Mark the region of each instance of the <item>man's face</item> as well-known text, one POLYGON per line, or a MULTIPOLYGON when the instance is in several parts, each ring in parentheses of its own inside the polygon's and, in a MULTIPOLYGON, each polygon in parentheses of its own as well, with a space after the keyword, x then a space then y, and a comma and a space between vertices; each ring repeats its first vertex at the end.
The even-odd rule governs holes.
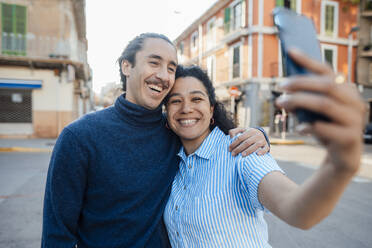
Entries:
POLYGON ((174 85, 176 68, 177 66, 177 57, 175 48, 165 40, 158 38, 146 38, 142 49, 136 53, 135 60, 135 64, 134 68, 127 60, 122 63, 122 70, 127 79, 126 92, 126 99, 131 102, 149 109, 156 109, 174 85))

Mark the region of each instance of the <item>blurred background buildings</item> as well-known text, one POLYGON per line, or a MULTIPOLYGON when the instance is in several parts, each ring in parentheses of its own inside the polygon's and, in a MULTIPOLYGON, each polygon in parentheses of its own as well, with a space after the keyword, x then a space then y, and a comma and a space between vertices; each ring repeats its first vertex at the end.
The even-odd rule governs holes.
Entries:
POLYGON ((276 91, 277 83, 284 80, 280 42, 276 34, 276 29, 273 24, 271 12, 277 5, 289 8, 312 19, 315 25, 320 43, 323 60, 331 65, 336 72, 341 72, 347 77, 349 82, 357 83, 367 101, 372 101, 372 67, 367 67, 371 64, 372 52, 365 52, 365 44, 372 44, 372 17, 369 13, 370 1, 334 0, 219 0, 201 16, 187 27, 175 40, 178 50, 179 62, 185 64, 197 64, 205 68, 212 79, 217 89, 217 94, 233 113, 241 126, 269 126, 271 131, 275 130, 275 125, 281 122, 281 129, 293 132, 297 120, 292 115, 275 108, 273 101, 280 93, 276 91), (356 63, 358 59, 358 74, 356 74, 356 63), (361 26, 359 31, 359 21, 361 26))
POLYGON ((1 13, 0 66, 0 137, 37 137, 50 138, 57 137, 63 127, 78 117, 93 109, 93 98, 91 80, 91 72, 87 60, 86 20, 85 15, 85 0, 0 0, 1 13))
MULTIPOLYGON (((240 126, 261 126, 270 128, 271 134, 284 131, 292 133, 297 123, 295 117, 276 108, 273 103, 279 93, 276 88, 277 83, 284 79, 280 45, 272 19, 271 10, 277 6, 283 6, 310 17, 314 22, 320 43, 324 61, 329 63, 337 72, 344 73, 348 81, 357 85, 369 108, 366 119, 372 123, 372 0, 218 0, 186 28, 174 41, 178 50, 179 62, 183 64, 197 64, 206 69, 217 89, 217 95, 234 114, 240 126)), ((117 82, 106 83, 99 94, 93 96, 92 85, 92 73, 87 61, 87 50, 85 0, 0 0, 0 26, 1 30, 0 47, 0 137, 57 137, 63 127, 85 113, 111 105, 122 92, 117 82)))

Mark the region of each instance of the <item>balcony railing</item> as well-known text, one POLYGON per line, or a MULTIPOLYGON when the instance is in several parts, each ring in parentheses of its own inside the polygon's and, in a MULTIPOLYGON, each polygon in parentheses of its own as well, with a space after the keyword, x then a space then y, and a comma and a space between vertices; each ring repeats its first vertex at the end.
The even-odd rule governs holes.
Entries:
POLYGON ((2 32, 1 46, 2 50, 1 53, 3 55, 32 58, 46 59, 47 58, 64 59, 68 59, 79 62, 87 63, 87 59, 86 46, 83 42, 78 41, 69 39, 61 39, 56 37, 50 36, 36 36, 32 34, 23 35, 21 34, 8 33, 2 32))
POLYGON ((242 25, 241 27, 241 20, 236 20, 240 23, 238 24, 233 20, 228 21, 230 22, 225 22, 223 25, 225 35, 226 34, 228 34, 236 30, 237 30, 241 29, 242 25))

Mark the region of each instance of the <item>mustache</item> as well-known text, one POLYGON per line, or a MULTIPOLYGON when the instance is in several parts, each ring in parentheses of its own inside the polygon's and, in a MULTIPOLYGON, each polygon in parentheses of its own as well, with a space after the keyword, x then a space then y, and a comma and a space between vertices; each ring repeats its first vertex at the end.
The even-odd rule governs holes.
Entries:
POLYGON ((158 86, 162 86, 162 87, 167 89, 168 87, 169 89, 169 85, 168 82, 164 81, 160 79, 152 78, 148 79, 144 81, 149 84, 153 84, 158 86))

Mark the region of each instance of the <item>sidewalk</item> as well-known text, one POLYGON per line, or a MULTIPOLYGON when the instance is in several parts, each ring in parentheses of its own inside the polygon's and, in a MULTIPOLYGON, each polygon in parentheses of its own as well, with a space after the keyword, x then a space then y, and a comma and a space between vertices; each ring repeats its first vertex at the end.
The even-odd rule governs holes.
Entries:
MULTIPOLYGON (((288 161, 298 163, 303 166, 307 167, 318 168, 322 163, 326 154, 325 149, 318 143, 316 139, 310 136, 303 136, 296 134, 287 135, 285 140, 279 138, 274 136, 270 136, 269 138, 271 142, 271 153, 275 159, 280 160, 288 161)), ((357 175, 357 176, 368 179, 372 179, 372 145, 365 144, 364 149, 362 156, 361 162, 361 166, 357 175)), ((364 179, 360 179, 361 181, 364 179)))

